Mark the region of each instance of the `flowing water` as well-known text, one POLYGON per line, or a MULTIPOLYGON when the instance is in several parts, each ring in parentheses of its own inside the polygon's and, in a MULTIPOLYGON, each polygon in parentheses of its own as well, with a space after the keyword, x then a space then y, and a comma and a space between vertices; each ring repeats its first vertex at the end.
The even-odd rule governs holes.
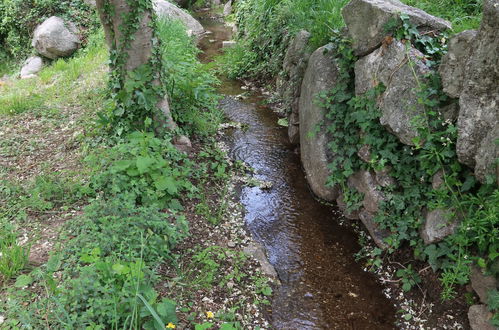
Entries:
MULTIPOLYGON (((263 96, 253 93, 249 98, 240 101, 234 96, 245 92, 238 81, 224 80, 219 92, 226 96, 221 104, 229 120, 243 123, 248 129, 236 129, 229 133, 230 157, 244 162, 255 169, 259 180, 272 182, 272 189, 264 190, 257 187, 247 187, 242 190, 240 199, 246 210, 245 221, 254 238, 266 248, 270 262, 275 267, 282 285, 275 290, 272 305, 272 325, 278 329, 393 329, 395 311, 392 303, 382 295, 382 288, 371 274, 364 272, 353 256, 359 249, 356 234, 338 224, 342 214, 333 207, 323 205, 315 200, 307 185, 298 155, 287 139, 287 129, 277 125, 278 117, 269 109, 262 105, 263 96)), ((204 62, 208 62, 220 52, 222 41, 231 39, 231 30, 205 12, 199 18, 205 29, 212 32, 201 40, 200 47, 203 52, 200 57, 204 62)))

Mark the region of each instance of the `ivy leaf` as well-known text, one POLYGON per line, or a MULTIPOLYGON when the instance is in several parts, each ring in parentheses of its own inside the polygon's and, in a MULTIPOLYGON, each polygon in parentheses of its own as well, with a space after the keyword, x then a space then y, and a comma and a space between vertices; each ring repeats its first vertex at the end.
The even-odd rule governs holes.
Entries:
POLYGON ((116 161, 113 165, 112 170, 114 173, 126 170, 127 169, 132 165, 132 161, 130 160, 118 160, 120 161, 116 161))

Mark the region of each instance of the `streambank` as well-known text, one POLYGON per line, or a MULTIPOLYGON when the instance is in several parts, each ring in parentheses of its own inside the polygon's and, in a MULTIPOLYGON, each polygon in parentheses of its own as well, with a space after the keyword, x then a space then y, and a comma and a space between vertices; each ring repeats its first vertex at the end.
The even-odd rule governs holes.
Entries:
MULTIPOLYGON (((287 139, 286 129, 277 124, 278 118, 270 109, 262 104, 264 99, 260 93, 248 91, 240 82, 223 79, 220 91, 225 97, 221 103, 228 120, 242 124, 243 128, 233 128, 224 138, 229 148, 229 156, 234 160, 240 160, 255 170, 256 180, 271 183, 261 187, 242 187, 240 199, 245 209, 245 223, 254 238, 266 248, 270 262, 276 269, 281 285, 274 290, 271 325, 279 329, 299 328, 304 329, 334 329, 362 328, 393 329, 395 321, 395 307, 383 294, 383 289, 372 274, 366 273, 354 259, 354 255, 359 249, 356 235, 351 229, 338 225, 342 215, 334 207, 324 205, 315 200, 309 189, 302 170, 299 157, 287 139)), ((201 59, 206 62, 211 61, 213 56, 219 53, 223 40, 230 40, 231 31, 209 13, 204 13, 198 18, 209 33, 199 44, 204 54, 201 59)))

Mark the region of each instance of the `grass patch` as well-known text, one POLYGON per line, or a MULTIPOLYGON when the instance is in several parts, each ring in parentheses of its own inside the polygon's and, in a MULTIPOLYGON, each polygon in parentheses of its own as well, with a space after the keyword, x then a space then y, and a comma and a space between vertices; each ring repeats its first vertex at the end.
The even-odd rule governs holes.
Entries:
POLYGON ((90 36, 88 47, 79 51, 74 57, 67 59, 59 59, 42 70, 36 78, 17 80, 16 79, 8 80, 4 85, 0 86, 0 116, 20 114, 26 112, 33 112, 40 113, 46 110, 52 111, 71 106, 83 106, 96 97, 89 97, 90 93, 95 94, 94 84, 88 79, 78 79, 86 75, 98 75, 104 80, 103 73, 99 74, 99 70, 104 64, 107 58, 107 53, 102 32, 90 36))

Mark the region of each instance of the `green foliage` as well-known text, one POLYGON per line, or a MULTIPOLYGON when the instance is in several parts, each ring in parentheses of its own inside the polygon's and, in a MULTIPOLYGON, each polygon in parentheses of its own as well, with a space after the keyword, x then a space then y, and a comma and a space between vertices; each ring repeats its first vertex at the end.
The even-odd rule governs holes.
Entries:
POLYGON ((443 18, 451 22, 455 33, 470 29, 476 29, 480 23, 482 8, 482 0, 402 0, 402 2, 408 5, 419 8, 435 16, 443 18))
POLYGON ((232 77, 246 77, 270 80, 281 70, 283 60, 289 41, 299 30, 304 29, 312 33, 311 47, 317 47, 326 43, 332 30, 343 26, 341 14, 341 8, 349 1, 343 0, 339 1, 325 0, 244 0, 236 3, 236 20, 240 33, 238 47, 228 50, 223 61, 224 71, 232 77))
MULTIPOLYGON (((453 297, 455 284, 465 284, 468 280, 470 263, 474 260, 480 261, 485 266, 490 265, 498 256, 497 230, 499 222, 499 216, 497 211, 498 191, 496 185, 484 185, 479 187, 471 172, 459 163, 455 151, 457 130, 453 123, 444 119, 440 110, 450 102, 442 91, 439 77, 434 73, 418 80, 417 96, 419 102, 425 109, 424 115, 416 116, 412 123, 419 135, 413 140, 414 146, 403 145, 396 137, 386 131, 379 123, 380 114, 376 106, 376 99, 383 91, 383 86, 379 85, 364 95, 357 97, 354 93, 353 67, 355 60, 347 41, 335 36, 333 43, 336 61, 340 68, 339 82, 330 92, 322 95, 322 103, 328 111, 326 128, 330 137, 329 147, 335 158, 330 165, 331 173, 329 184, 338 184, 344 191, 345 203, 350 206, 358 201, 345 183, 350 175, 361 169, 378 171, 386 168, 398 185, 381 188, 385 197, 375 218, 381 228, 389 230, 392 234, 386 241, 390 247, 388 252, 393 252, 405 243, 413 247, 416 259, 428 260, 433 269, 442 269, 443 298, 453 297), (419 236, 419 230, 424 221, 424 210, 443 209, 450 210, 450 217, 461 221, 458 231, 440 243, 425 247, 419 236), (360 160, 356 152, 367 145, 371 158, 367 163, 360 160), (432 177, 438 173, 442 173, 443 183, 438 189, 432 189, 432 177), (475 251, 476 257, 471 257, 471 251, 475 251)), ((402 16, 402 27, 395 32, 395 36, 412 41, 425 55, 432 66, 436 66, 446 49, 443 36, 420 36, 406 18, 402 16)), ((406 289, 415 284, 406 279, 404 283, 406 289)), ((401 270, 400 277, 409 278, 405 270, 401 270)), ((408 66, 414 65, 409 61, 408 66)))
POLYGON ((499 291, 497 290, 492 290, 488 292, 488 302, 487 300, 489 310, 494 313, 493 318, 492 316, 491 324, 495 326, 499 326, 499 291))
POLYGON ((400 269, 396 272, 396 276, 400 278, 402 282, 402 289, 405 291, 410 291, 412 287, 413 287, 420 283, 421 282, 421 278, 420 278, 418 273, 413 269, 411 264, 409 264, 406 268, 402 268, 400 269))
POLYGON ((159 207, 168 206, 173 209, 181 209, 178 199, 181 193, 194 192, 195 188, 188 179, 192 169, 192 165, 186 155, 175 148, 170 141, 156 138, 153 133, 147 133, 133 132, 124 141, 109 149, 102 151, 102 154, 91 155, 88 160, 95 169, 95 174, 92 179, 92 186, 95 190, 103 192, 106 198, 113 198, 119 195, 119 198, 138 205, 155 205, 159 207))
POLYGON ((30 248, 29 246, 23 246, 18 243, 18 235, 14 228, 10 224, 6 223, 5 224, 0 217, 0 283, 10 279, 15 276, 27 266, 30 248))
POLYGON ((76 54, 70 59, 59 59, 41 71, 38 78, 16 80, 12 79, 0 88, 0 116, 20 114, 26 112, 32 112, 38 114, 46 114, 59 111, 59 109, 73 105, 88 107, 101 107, 103 92, 99 88, 103 83, 104 73, 102 69, 107 57, 107 50, 105 46, 102 30, 89 36, 86 48, 78 50, 76 54), (81 76, 86 76, 85 83, 81 83, 81 76), (88 105, 89 101, 93 104, 88 105))
POLYGON ((162 47, 160 51, 166 76, 167 89, 171 107, 175 121, 190 133, 194 133, 199 136, 210 136, 214 134, 223 117, 223 113, 218 106, 219 97, 214 89, 218 82, 212 71, 206 66, 200 63, 197 57, 199 52, 192 40, 186 33, 185 26, 180 21, 160 19, 158 23, 158 35, 162 42, 162 47))
POLYGON ((0 180, 0 218, 4 218, 10 220, 24 220, 30 212, 40 212, 49 211, 54 209, 71 205, 88 197, 93 195, 93 191, 85 184, 79 181, 80 177, 71 177, 67 174, 48 174, 36 176, 33 181, 24 183, 23 185, 5 180, 0 180))
POLYGON ((18 59, 29 54, 31 47, 31 38, 37 25, 41 23, 46 19, 54 15, 67 19, 78 25, 81 29, 85 40, 90 31, 98 26, 98 20, 94 10, 82 0, 65 0, 61 1, 53 0, 3 0, 0 4, 0 43, 10 54, 18 59))
POLYGON ((154 207, 137 207, 133 204, 127 204, 118 198, 104 201, 97 200, 86 208, 84 215, 72 221, 68 228, 68 235, 76 237, 67 244, 65 249, 67 256, 76 256, 81 252, 86 255, 98 247, 100 257, 111 257, 125 261, 131 261, 141 257, 147 264, 159 262, 161 260, 174 258, 171 251, 175 245, 187 235, 188 225, 184 216, 171 214, 159 211, 154 207))

